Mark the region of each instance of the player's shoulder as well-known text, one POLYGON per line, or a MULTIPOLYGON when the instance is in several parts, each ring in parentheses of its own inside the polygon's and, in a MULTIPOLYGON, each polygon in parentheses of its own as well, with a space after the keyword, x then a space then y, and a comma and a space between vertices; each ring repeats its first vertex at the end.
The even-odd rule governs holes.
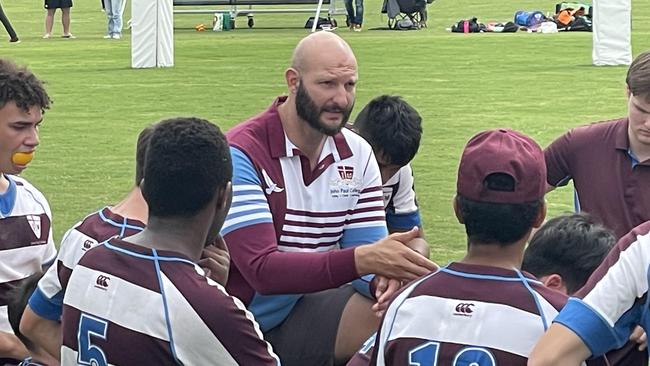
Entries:
POLYGON ((46 205, 49 209, 49 205, 47 200, 40 190, 38 189, 26 179, 19 176, 11 175, 10 174, 9 178, 14 181, 18 192, 29 195, 36 201, 41 204, 46 205))
MULTIPOLYGON (((355 132, 348 128, 344 128, 339 132, 342 136, 344 141, 350 149, 354 155, 361 158, 366 157, 372 154, 372 148, 370 144, 362 137, 355 132)), ((335 135, 335 141, 338 139, 335 135)))
POLYGON ((566 137, 570 139, 574 143, 586 143, 592 148, 594 144, 613 143, 618 135, 622 132, 627 129, 627 119, 623 118, 596 122, 580 126, 573 128, 566 133, 566 137))

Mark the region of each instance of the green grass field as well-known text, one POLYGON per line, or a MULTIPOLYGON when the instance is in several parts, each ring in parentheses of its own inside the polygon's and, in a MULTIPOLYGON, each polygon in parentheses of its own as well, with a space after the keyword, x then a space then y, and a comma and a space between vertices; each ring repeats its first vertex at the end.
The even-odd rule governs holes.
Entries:
MULTIPOLYGON (((42 39, 44 14, 41 1, 3 0, 3 5, 23 43, 0 42, 0 55, 28 65, 46 81, 54 103, 41 128, 41 144, 36 159, 24 175, 48 196, 53 212, 56 242, 68 228, 86 214, 106 204, 116 201, 132 187, 135 138, 143 126, 169 116, 194 115, 212 120, 225 130, 263 109, 285 89, 282 75, 295 43, 308 32, 302 28, 308 14, 278 15, 258 14, 255 29, 244 28, 246 18, 237 18, 238 29, 230 32, 195 32, 195 23, 211 24, 211 15, 176 15, 175 67, 168 69, 130 70, 130 36, 127 31, 123 40, 104 40, 105 20, 98 0, 77 1, 72 11, 74 40, 42 39)), ((624 86, 625 67, 591 67, 591 33, 543 34, 450 34, 444 29, 462 18, 477 16, 481 22, 509 20, 517 9, 553 11, 555 0, 486 1, 476 0, 438 0, 429 7, 429 28, 420 31, 398 32, 369 29, 385 26, 386 17, 380 14, 380 0, 365 0, 365 30, 357 34, 342 28, 336 31, 351 44, 357 55, 360 71, 356 110, 378 94, 399 94, 416 107, 425 119, 423 142, 414 163, 417 191, 433 259, 442 262, 461 257, 465 249, 464 229, 455 221, 451 208, 458 160, 464 143, 479 130, 496 127, 512 127, 535 137, 543 147, 566 129, 595 120, 618 117, 626 113, 624 86)), ((635 55, 650 48, 650 4, 643 0, 633 0, 633 50, 635 55)), ((572 210, 572 192, 568 187, 548 195, 551 216, 572 210)), ((57 13, 54 35, 62 34, 57 13)))

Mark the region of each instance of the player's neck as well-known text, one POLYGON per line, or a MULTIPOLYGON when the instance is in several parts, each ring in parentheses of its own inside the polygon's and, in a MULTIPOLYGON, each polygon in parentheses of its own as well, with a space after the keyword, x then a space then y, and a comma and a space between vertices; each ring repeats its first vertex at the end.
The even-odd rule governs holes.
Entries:
POLYGON ((5 193, 8 189, 9 187, 9 182, 8 178, 3 174, 5 173, 0 172, 0 194, 1 194, 5 193))
POLYGON ((525 239, 506 246, 502 246, 497 244, 493 244, 471 243, 468 247, 467 255, 460 261, 461 263, 472 264, 496 267, 512 270, 513 269, 520 269, 522 264, 525 245, 525 239))
POLYGON ((153 249, 172 251, 183 254, 192 260, 196 262, 200 259, 201 253, 205 245, 207 230, 204 225, 198 225, 205 220, 195 218, 179 219, 178 217, 168 218, 149 217, 149 221, 146 228, 139 233, 125 239, 125 241, 141 246, 153 249))
POLYGON ((112 212, 123 217, 139 221, 146 224, 148 216, 148 209, 147 204, 142 195, 140 188, 136 186, 129 192, 125 198, 111 208, 112 212))
POLYGON ((288 98, 278 109, 284 131, 291 142, 298 147, 301 152, 306 155, 309 160, 312 170, 319 162, 319 158, 326 140, 328 136, 310 126, 298 116, 291 98, 288 98))

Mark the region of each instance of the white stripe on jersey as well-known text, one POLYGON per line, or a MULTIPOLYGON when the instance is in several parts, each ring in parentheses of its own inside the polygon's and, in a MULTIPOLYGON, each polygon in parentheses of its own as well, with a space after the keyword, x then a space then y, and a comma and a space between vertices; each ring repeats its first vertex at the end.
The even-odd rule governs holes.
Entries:
POLYGON ((290 214, 288 212, 285 216, 285 220, 300 222, 304 223, 325 224, 334 224, 338 223, 343 224, 346 218, 346 214, 337 214, 325 212, 318 212, 324 214, 331 214, 324 217, 314 217, 302 215, 290 214))
MULTIPOLYGON (((418 338, 432 340, 439 342, 474 345, 497 349, 527 358, 531 350, 544 332, 541 316, 508 305, 429 296, 418 296, 405 300, 391 319, 384 320, 392 323, 392 329, 387 341, 399 338, 418 338), (473 303, 472 314, 458 314, 455 308, 460 303, 473 303), (527 329, 526 333, 520 330, 527 329)), ((553 312, 549 314, 553 319, 558 312, 549 303, 545 310, 553 312)))
POLYGON ((110 285, 107 289, 95 285, 95 281, 90 280, 106 273, 94 270, 78 264, 74 269, 65 293, 64 304, 75 308, 82 312, 86 312, 98 317, 108 320, 125 328, 157 338, 168 341, 168 334, 164 319, 163 303, 161 294, 135 285, 116 276, 110 274, 110 285), (80 277, 84 280, 74 280, 80 277), (133 304, 139 304, 134 308, 133 304))
POLYGON ((0 331, 8 332, 13 334, 13 331, 8 320, 8 316, 7 309, 8 311, 8 306, 4 305, 5 306, 0 306, 0 331))
POLYGON ((641 297, 648 292, 648 270, 650 262, 650 233, 645 235, 638 235, 637 240, 620 253, 619 259, 609 268, 604 276, 584 298, 583 302, 587 304, 606 320, 610 327, 614 326, 621 316, 632 307, 636 299, 641 297))
POLYGON ((321 227, 323 228, 318 227, 300 226, 289 225, 285 224, 282 229, 283 232, 292 232, 314 234, 322 234, 337 233, 341 233, 343 228, 342 222, 341 225, 332 227, 321 227))
POLYGON ((22 279, 27 277, 36 272, 41 271, 41 265, 47 261, 45 259, 50 257, 50 253, 53 249, 49 245, 45 245, 29 246, 5 250, 0 250, 0 264, 3 268, 0 271, 0 282, 3 283, 22 279))
POLYGON ((238 224, 243 222, 255 220, 260 219, 267 219, 272 220, 272 216, 270 212, 263 212, 250 214, 233 218, 226 220, 222 228, 222 232, 227 232, 230 227, 238 224))
POLYGON ((339 248, 339 244, 332 244, 334 245, 311 248, 306 248, 296 247, 290 246, 278 245, 278 250, 285 252, 325 252, 339 248))
POLYGON ((317 245, 323 243, 332 242, 336 242, 340 239, 341 235, 336 236, 332 237, 310 238, 306 237, 297 237, 293 236, 281 235, 280 237, 280 241, 289 243, 308 244, 317 245))

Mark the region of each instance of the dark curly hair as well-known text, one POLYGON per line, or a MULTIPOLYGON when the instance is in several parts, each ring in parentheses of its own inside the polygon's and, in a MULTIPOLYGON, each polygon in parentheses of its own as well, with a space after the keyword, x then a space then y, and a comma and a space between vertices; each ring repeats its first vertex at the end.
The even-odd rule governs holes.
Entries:
POLYGON ((31 107, 38 106, 43 111, 49 108, 52 102, 43 85, 44 83, 25 67, 20 67, 11 61, 6 59, 0 59, 0 108, 3 108, 7 103, 13 102, 21 109, 27 112, 31 107))
POLYGON ((390 159, 388 163, 403 166, 410 162, 414 157, 418 150, 422 133, 422 119, 416 110, 399 96, 382 95, 369 102, 358 115, 353 126, 362 137, 368 141, 376 153, 382 153, 384 157, 390 159))
POLYGON ((156 124, 150 138, 145 160, 144 177, 141 188, 144 197, 148 204, 150 215, 158 217, 191 217, 206 206, 214 196, 217 189, 225 187, 232 178, 232 168, 229 147, 225 137, 218 127, 206 120, 190 117, 169 119, 156 124))

